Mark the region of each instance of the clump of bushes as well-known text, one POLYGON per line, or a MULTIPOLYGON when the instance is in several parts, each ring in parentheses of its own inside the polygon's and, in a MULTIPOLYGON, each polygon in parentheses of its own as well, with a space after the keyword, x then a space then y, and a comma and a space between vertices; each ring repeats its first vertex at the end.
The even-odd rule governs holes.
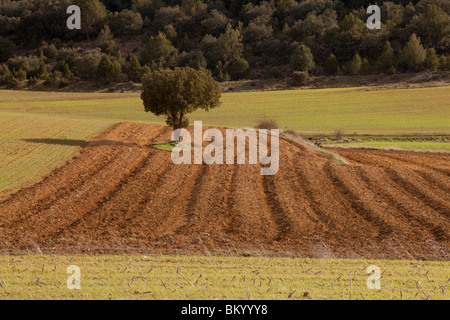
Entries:
POLYGON ((273 119, 266 118, 259 120, 259 121, 255 128, 260 129, 269 129, 267 130, 274 129, 278 129, 278 126, 275 120, 273 119))
POLYGON ((294 71, 292 74, 292 80, 294 85, 297 86, 302 86, 306 85, 308 78, 308 73, 303 71, 294 71))

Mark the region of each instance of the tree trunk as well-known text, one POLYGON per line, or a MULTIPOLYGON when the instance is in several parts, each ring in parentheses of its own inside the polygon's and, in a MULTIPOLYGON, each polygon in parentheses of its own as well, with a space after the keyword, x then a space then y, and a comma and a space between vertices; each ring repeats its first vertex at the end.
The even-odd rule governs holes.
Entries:
POLYGON ((179 121, 178 126, 178 128, 182 128, 183 124, 183 117, 184 115, 182 111, 180 111, 179 121))

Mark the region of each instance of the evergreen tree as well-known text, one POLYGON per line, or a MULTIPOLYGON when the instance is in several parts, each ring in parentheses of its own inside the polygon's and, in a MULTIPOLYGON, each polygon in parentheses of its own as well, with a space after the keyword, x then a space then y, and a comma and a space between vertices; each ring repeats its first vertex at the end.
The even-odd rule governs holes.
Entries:
POLYGON ((425 67, 430 70, 433 71, 437 71, 439 67, 439 57, 438 57, 434 48, 430 48, 427 50, 427 54, 425 60, 425 67))
POLYGON ((73 79, 73 75, 67 63, 64 65, 63 74, 63 78, 67 80, 71 80, 73 79))
POLYGON ((315 65, 313 56, 311 52, 310 48, 302 44, 296 48, 291 56, 290 61, 290 63, 292 70, 297 71, 301 71, 308 72, 313 69, 315 65))
POLYGON ((371 65, 366 57, 365 57, 362 62, 361 65, 360 73, 364 75, 366 75, 370 74, 372 70, 371 65))
POLYGON ((115 53, 118 49, 118 47, 116 43, 108 25, 105 25, 101 31, 97 39, 98 43, 99 43, 99 47, 103 53, 111 55, 111 54, 115 53))
POLYGON ((115 81, 118 81, 122 76, 122 71, 120 63, 116 60, 112 63, 111 70, 111 79, 115 81))
POLYGON ((101 43, 107 41, 114 40, 114 36, 111 31, 108 25, 104 25, 97 38, 98 43, 101 43))
POLYGON ((424 43, 429 46, 442 50, 450 48, 450 16, 436 4, 430 4, 427 9, 426 13, 422 16, 419 24, 420 28, 424 35, 424 43))
POLYGON ((443 54, 440 58, 439 61, 440 68, 443 70, 450 70, 450 56, 447 56, 443 54))
POLYGON ((49 78, 49 74, 48 71, 47 66, 44 61, 41 61, 39 66, 38 71, 39 78, 43 80, 47 80, 49 78))
POLYGON ((350 63, 348 70, 351 75, 356 75, 360 72, 362 63, 360 55, 357 53, 356 53, 350 63))
POLYGON ((180 50, 181 51, 186 51, 186 52, 190 51, 191 47, 191 44, 188 36, 185 32, 183 39, 181 43, 180 50))
POLYGON ((178 51, 166 37, 161 31, 156 37, 151 37, 145 44, 141 52, 140 61, 143 65, 147 64, 151 65, 153 63, 160 67, 171 67, 175 66, 178 58, 178 51))
POLYGON ((27 75, 26 71, 22 68, 19 68, 21 69, 17 72, 16 77, 19 80, 26 80, 27 76, 27 75))
POLYGON ((113 64, 109 56, 110 55, 103 55, 98 65, 96 72, 96 76, 98 80, 105 80, 107 81, 112 80, 113 76, 113 64))
POLYGON ((395 57, 394 52, 391 46, 389 41, 386 41, 382 52, 378 60, 378 65, 381 70, 385 72, 390 69, 390 68, 395 66, 395 57))
POLYGON ((330 55, 326 60, 324 65, 324 69, 326 73, 332 75, 338 72, 339 70, 339 64, 337 59, 335 55, 334 54, 330 54, 330 55))
POLYGON ((98 0, 73 0, 73 4, 79 6, 81 10, 82 14, 81 24, 81 30, 89 40, 90 35, 91 35, 99 30, 99 27, 106 17, 107 13, 105 8, 103 4, 98 0))
POLYGON ((137 57, 134 56, 130 58, 130 59, 127 70, 127 75, 129 79, 135 82, 139 82, 140 81, 143 74, 143 69, 140 64, 137 58, 137 57))
POLYGON ((52 45, 49 45, 45 53, 45 54, 48 58, 52 60, 56 58, 58 55, 58 50, 54 44, 50 44, 52 45))
POLYGON ((233 80, 239 80, 248 77, 250 70, 248 62, 243 58, 239 57, 234 59, 230 62, 229 63, 227 67, 227 71, 232 81, 233 80))
POLYGON ((214 48, 217 55, 217 61, 222 61, 224 64, 238 57, 242 57, 243 51, 242 36, 239 28, 233 29, 229 23, 226 28, 225 33, 221 34, 215 43, 214 48))
POLYGON ((403 50, 403 60, 404 62, 410 70, 416 70, 420 68, 425 60, 427 54, 420 41, 420 38, 417 37, 415 33, 411 35, 409 40, 406 44, 403 50))

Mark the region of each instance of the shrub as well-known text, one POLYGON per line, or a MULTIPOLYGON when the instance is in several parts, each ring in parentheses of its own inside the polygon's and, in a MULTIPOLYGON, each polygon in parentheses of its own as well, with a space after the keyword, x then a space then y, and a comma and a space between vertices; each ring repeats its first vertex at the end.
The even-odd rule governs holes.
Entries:
POLYGON ((139 62, 137 58, 137 57, 134 56, 130 58, 126 69, 126 73, 128 77, 128 79, 135 82, 139 82, 141 79, 144 71, 139 62))
POLYGON ((439 63, 442 70, 450 70, 450 56, 442 55, 441 55, 439 63))
POLYGON ((397 73, 397 69, 393 66, 391 66, 386 72, 387 75, 393 75, 397 73))
POLYGON ((77 50, 73 48, 61 48, 58 53, 57 60, 59 65, 58 69, 62 70, 65 64, 68 64, 69 68, 73 68, 76 64, 80 56, 77 50))
POLYGON ((0 62, 4 62, 6 61, 13 56, 15 48, 15 45, 9 40, 5 38, 0 37, 0 62))
POLYGON ((405 46, 403 50, 403 58, 404 62, 410 70, 416 70, 420 68, 424 62, 426 58, 427 52, 423 47, 420 42, 420 38, 417 37, 416 34, 412 34, 409 40, 405 46))
POLYGON ((102 42, 99 45, 100 50, 104 53, 108 54, 112 54, 118 51, 118 47, 115 41, 113 40, 107 40, 102 42))
POLYGON ((360 72, 362 63, 360 55, 357 52, 351 61, 348 68, 348 71, 350 75, 356 75, 360 72))
POLYGON ((259 120, 259 121, 255 128, 260 129, 269 129, 267 130, 274 129, 278 129, 278 126, 275 120, 273 119, 263 118, 265 119, 259 120))
MULTIPOLYGON (((75 66, 73 70, 75 74, 83 79, 87 80, 91 80, 96 73, 97 68, 102 57, 101 51, 97 49, 93 50, 87 52, 86 54, 82 56, 77 58, 76 61, 75 66)), ((70 68, 70 63, 69 66, 70 68)))
POLYGON ((54 44, 52 44, 45 48, 43 53, 44 53, 46 57, 47 57, 51 60, 55 59, 58 55, 58 50, 54 44))
POLYGON ((27 84, 29 85, 27 86, 31 86, 37 84, 37 79, 34 77, 30 77, 28 80, 27 84))
POLYGON ((116 60, 112 63, 112 68, 111 77, 113 81, 118 81, 122 76, 122 71, 120 63, 116 60))
POLYGON ((382 52, 379 58, 378 59, 378 65, 379 67, 383 72, 387 72, 390 68, 395 66, 395 57, 394 52, 391 46, 389 41, 386 41, 382 52))
POLYGON ((204 70, 207 66, 207 64, 206 60, 201 51, 192 51, 188 53, 184 52, 181 53, 178 60, 178 65, 181 67, 190 67, 194 69, 198 70, 203 68, 204 70))
POLYGON ((302 44, 303 45, 300 45, 296 48, 291 56, 290 61, 291 66, 292 70, 297 71, 301 71, 308 72, 313 69, 315 64, 314 61, 310 48, 302 44))
POLYGON ((120 12, 115 12, 110 19, 110 24, 111 28, 115 34, 120 36, 125 35, 135 34, 141 30, 143 25, 143 20, 140 13, 131 11, 131 10, 126 9, 120 12))
POLYGON ((224 32, 229 22, 229 20, 224 14, 220 12, 216 9, 213 9, 206 17, 206 18, 201 21, 201 25, 203 29, 203 33, 206 34, 211 34, 216 37, 220 35, 220 34, 224 32))
POLYGON ((109 56, 110 55, 103 55, 97 67, 95 75, 96 75, 97 80, 106 80, 104 81, 112 80, 113 76, 113 64, 109 56))
POLYGON ((344 134, 343 130, 339 129, 337 129, 334 133, 334 135, 337 140, 341 140, 343 138, 344 134))
POLYGON ((171 67, 175 66, 178 58, 178 51, 166 37, 161 31, 156 37, 152 37, 147 40, 141 52, 140 61, 142 65, 150 65, 153 63, 158 66, 165 67, 171 67))
POLYGON ((64 65, 63 74, 63 78, 66 80, 71 80, 73 79, 73 75, 67 63, 64 65))
POLYGON ((10 71, 18 71, 22 68, 28 74, 37 75, 40 65, 40 61, 38 57, 34 56, 13 56, 15 57, 11 58, 7 61, 7 65, 10 71))
POLYGON ((50 75, 48 71, 47 65, 42 61, 41 62, 39 66, 38 73, 39 78, 43 80, 47 80, 48 79, 50 75))
POLYGON ((43 83, 45 86, 49 86, 54 83, 54 79, 50 78, 52 77, 47 77, 43 83))
POLYGON ((68 86, 70 84, 70 80, 69 82, 68 80, 63 78, 64 79, 59 80, 58 85, 59 88, 63 88, 68 86))
POLYGON ((324 67, 325 72, 330 75, 336 74, 339 70, 339 64, 337 59, 335 55, 334 54, 330 54, 330 55, 325 62, 324 67))
POLYGON ((239 80, 248 77, 250 73, 250 69, 248 63, 244 58, 238 57, 229 62, 229 63, 226 68, 228 73, 230 76, 231 80, 239 80))
POLYGON ((364 75, 367 75, 371 73, 371 65, 368 60, 367 58, 364 58, 361 64, 360 73, 364 75))
POLYGON ((434 48, 429 48, 427 51, 427 53, 425 61, 424 60, 425 66, 426 68, 432 71, 437 71, 437 70, 439 67, 439 58, 436 53, 434 48))
POLYGON ((20 85, 20 81, 13 76, 12 76, 7 79, 7 83, 6 84, 7 88, 13 89, 18 87, 20 85))
POLYGON ((292 74, 292 76, 293 84, 297 86, 302 86, 306 84, 308 79, 308 75, 307 72, 299 71, 294 71, 292 74))
POLYGON ((27 74, 25 70, 21 68, 17 73, 16 71, 15 77, 20 80, 26 80, 27 76, 27 74))

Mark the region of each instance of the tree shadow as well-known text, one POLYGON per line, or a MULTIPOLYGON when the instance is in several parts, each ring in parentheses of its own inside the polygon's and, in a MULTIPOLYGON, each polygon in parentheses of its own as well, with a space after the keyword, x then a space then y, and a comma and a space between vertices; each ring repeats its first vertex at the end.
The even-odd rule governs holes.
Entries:
POLYGON ((22 141, 34 143, 49 144, 57 145, 70 146, 79 146, 84 147, 88 145, 88 142, 84 140, 65 139, 47 138, 32 138, 28 139, 22 139, 22 141))
POLYGON ((55 145, 72 146, 79 146, 83 148, 87 147, 106 146, 112 146, 141 147, 151 146, 149 145, 144 145, 144 146, 134 142, 126 142, 110 140, 94 140, 90 141, 71 139, 42 138, 32 138, 28 139, 22 139, 22 141, 34 143, 39 143, 55 145))

